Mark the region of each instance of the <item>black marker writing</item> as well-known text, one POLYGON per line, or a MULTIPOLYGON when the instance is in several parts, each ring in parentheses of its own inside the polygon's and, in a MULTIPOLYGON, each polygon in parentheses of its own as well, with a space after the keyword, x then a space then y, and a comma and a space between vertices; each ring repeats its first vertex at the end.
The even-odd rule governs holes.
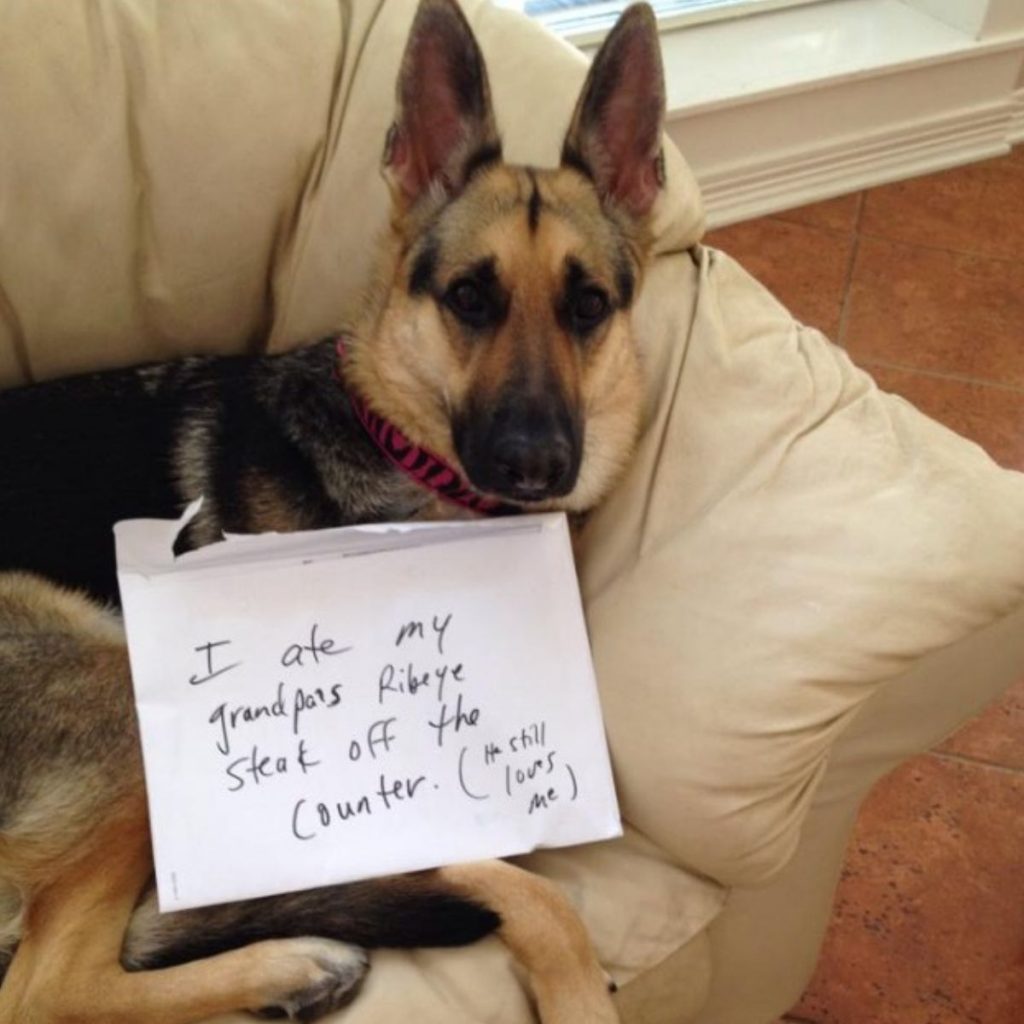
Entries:
POLYGON ((570 765, 566 764, 566 768, 567 770, 573 785, 573 790, 571 800, 574 801, 577 799, 579 792, 579 787, 575 773, 570 765))
POLYGON ((469 748, 464 746, 460 752, 458 768, 459 781, 460 787, 465 795, 471 799, 479 801, 490 799, 489 794, 478 794, 471 791, 467 783, 465 773, 465 757, 469 748))
MULTIPOLYGON (((395 642, 396 647, 400 646, 407 640, 417 639, 422 640, 426 638, 425 627, 423 621, 417 620, 411 620, 400 627, 395 642)), ((444 655, 444 637, 452 619, 452 612, 442 617, 438 615, 434 615, 431 620, 431 625, 439 654, 444 655)))
MULTIPOLYGON (((225 772, 232 781, 228 788, 228 792, 237 792, 245 788, 247 781, 258 786, 263 782, 279 775, 288 774, 291 762, 287 756, 272 756, 263 754, 258 745, 254 745, 246 756, 236 759, 226 766, 225 772)), ((304 740, 300 740, 294 761, 304 774, 308 773, 309 769, 317 766, 321 762, 309 760, 309 753, 304 740)))
POLYGON ((532 782, 538 775, 550 775, 554 768, 557 751, 552 751, 544 758, 538 758, 528 767, 520 767, 514 768, 508 764, 505 769, 505 785, 506 793, 511 797, 515 788, 524 785, 528 782, 532 782))
POLYGON ((439 702, 443 700, 445 684, 449 677, 456 682, 464 682, 464 667, 461 662, 455 665, 443 664, 432 669, 421 669, 410 661, 405 666, 397 667, 391 663, 385 664, 378 679, 378 703, 383 704, 389 695, 406 695, 415 696, 420 690, 437 684, 437 698, 439 702))
POLYGON ((443 746, 446 730, 451 726, 456 733, 465 727, 474 727, 478 725, 480 714, 480 708, 472 708, 468 713, 463 711, 463 696, 459 693, 454 713, 449 714, 448 705, 443 704, 437 721, 429 721, 428 725, 435 729, 439 748, 443 746))
POLYGON ((390 810, 392 806, 392 800, 399 802, 413 798, 421 784, 426 780, 425 776, 418 776, 414 781, 407 777, 404 781, 398 780, 388 782, 383 774, 379 778, 378 788, 376 794, 382 801, 386 810, 390 810))
POLYGON ((307 757, 308 751, 305 740, 301 739, 299 743, 297 755, 297 760, 303 774, 307 774, 309 769, 320 765, 321 761, 310 761, 307 757))
POLYGON ((534 794, 531 798, 528 810, 528 814, 532 814, 536 810, 548 808, 549 804, 558 801, 558 795, 554 788, 548 788, 545 794, 534 794))
POLYGON ((328 690, 318 687, 308 692, 301 687, 296 690, 293 698, 292 717, 292 726, 293 734, 298 735, 301 714, 312 710, 336 708, 341 702, 342 683, 331 685, 328 690))
POLYGON ((199 645, 193 649, 195 652, 206 651, 206 676, 192 675, 189 680, 190 685, 200 685, 213 679, 239 666, 242 662, 237 662, 215 669, 213 665, 213 649, 231 644, 231 640, 222 640, 199 645))
POLYGON ((230 735, 240 722, 248 723, 269 717, 286 717, 288 713, 284 701, 284 682, 278 684, 275 700, 270 704, 239 705, 229 709, 226 703, 219 704, 209 717, 208 722, 218 727, 220 736, 216 743, 216 747, 221 754, 228 755, 231 750, 230 735))
POLYGON ((377 758, 378 747, 383 747, 384 752, 389 753, 395 738, 393 734, 389 731, 392 724, 397 720, 393 717, 376 721, 369 728, 367 732, 367 747, 373 759, 377 758))
POLYGON ((437 615, 433 616, 432 622, 432 626, 436 636, 438 648, 438 653, 444 655, 444 637, 452 618, 452 613, 448 613, 442 622, 437 615))
POLYGON ((320 664, 321 657, 336 656, 352 650, 352 645, 336 648, 334 639, 327 638, 319 641, 317 637, 318 624, 314 623, 311 628, 309 643, 302 644, 294 643, 288 646, 281 658, 281 664, 285 667, 304 667, 307 655, 311 657, 313 664, 320 664))
MULTIPOLYGON (((315 812, 317 821, 324 827, 345 822, 352 818, 372 815, 372 809, 368 795, 364 795, 354 800, 335 801, 331 804, 321 802, 316 804, 315 812)), ((295 804, 292 812, 291 827, 293 836, 300 841, 308 841, 317 837, 317 831, 306 831, 310 826, 308 822, 309 815, 304 809, 307 804, 306 799, 300 799, 295 804)))
POLYGON ((395 642, 396 647, 400 646, 406 639, 415 638, 424 639, 424 627, 422 621, 411 621, 401 626, 395 642))
POLYGON ((378 680, 378 703, 383 704, 387 693, 399 694, 404 692, 414 696, 419 689, 430 686, 430 670, 418 672, 410 661, 407 668, 396 672, 395 666, 389 663, 384 666, 378 680))
MULTIPOLYGON (((378 756, 378 748, 383 747, 384 753, 389 753, 396 737, 391 731, 391 726, 397 721, 396 717, 374 721, 367 729, 365 747, 369 752, 372 760, 376 760, 378 756)), ((350 761, 355 762, 361 760, 364 750, 364 745, 360 743, 358 739, 351 739, 348 749, 348 756, 350 761)))

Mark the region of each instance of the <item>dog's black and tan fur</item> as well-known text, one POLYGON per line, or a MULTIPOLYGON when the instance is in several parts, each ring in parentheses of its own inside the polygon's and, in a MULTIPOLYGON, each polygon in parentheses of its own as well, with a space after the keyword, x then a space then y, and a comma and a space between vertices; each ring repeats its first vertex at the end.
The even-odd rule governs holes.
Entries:
MULTIPOLYGON (((654 18, 644 5, 627 10, 595 60, 554 171, 512 166, 502 160, 482 56, 454 0, 422 0, 415 19, 398 80, 398 113, 384 153, 393 209, 377 276, 350 334, 341 374, 332 340, 276 358, 209 358, 77 378, 0 394, 1 568, 29 570, 107 598, 115 595, 110 527, 119 518, 175 515, 199 493, 207 499, 184 542, 195 547, 231 532, 296 529, 450 514, 437 496, 392 467, 360 425, 346 396, 357 392, 412 439, 461 470, 474 490, 514 506, 584 511, 600 499, 629 458, 638 427, 641 380, 627 315, 648 258, 650 210, 661 185, 660 134, 664 103, 654 18)), ((117 617, 83 597, 22 573, 0 575, 0 975, 0 1024, 182 1024, 241 1007, 310 1021, 352 998, 368 966, 362 947, 462 944, 496 931, 525 969, 545 1024, 599 1024, 616 1019, 613 1004, 580 922, 552 885, 504 863, 470 865, 170 915, 155 913, 144 789, 123 636, 117 617)))

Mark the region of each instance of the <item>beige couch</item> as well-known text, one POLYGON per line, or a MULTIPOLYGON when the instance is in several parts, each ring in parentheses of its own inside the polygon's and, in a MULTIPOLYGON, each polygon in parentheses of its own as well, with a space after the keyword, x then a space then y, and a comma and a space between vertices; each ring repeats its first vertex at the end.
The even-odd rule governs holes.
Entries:
MULTIPOLYGON (((1024 672, 1024 477, 998 469, 980 450, 877 387, 820 334, 799 324, 730 258, 702 245, 698 190, 681 157, 671 153, 668 191, 659 210, 659 257, 640 298, 635 325, 649 371, 649 425, 632 470, 586 531, 580 570, 627 833, 622 841, 584 849, 538 853, 526 862, 565 882, 616 979, 626 1021, 767 1024, 796 1000, 814 965, 843 851, 858 803, 874 780, 902 759, 936 742, 1024 672)), ((386 205, 377 166, 412 0, 6 0, 0 20, 0 384, 201 351, 282 350, 336 328, 357 294, 386 205)), ((530 1009, 500 945, 486 942, 465 950, 380 954, 363 996, 338 1021, 524 1024, 530 1009)), ((517 15, 465 0, 486 54, 508 153, 521 160, 551 163, 584 69, 579 55, 517 15)))

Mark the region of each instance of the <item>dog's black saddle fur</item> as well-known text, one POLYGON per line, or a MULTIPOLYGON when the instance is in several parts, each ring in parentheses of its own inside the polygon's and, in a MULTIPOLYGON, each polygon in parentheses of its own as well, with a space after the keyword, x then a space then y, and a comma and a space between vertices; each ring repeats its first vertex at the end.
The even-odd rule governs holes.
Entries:
POLYGON ((413 518, 432 496, 392 466, 359 422, 337 374, 335 340, 327 339, 305 348, 275 357, 196 357, 168 363, 82 375, 0 392, 0 567, 31 570, 109 601, 117 600, 112 524, 129 517, 174 518, 203 490, 204 510, 179 539, 178 552, 218 539, 223 532, 250 532, 263 527, 254 517, 254 481, 264 488, 271 482, 278 506, 289 511, 291 530, 413 518))

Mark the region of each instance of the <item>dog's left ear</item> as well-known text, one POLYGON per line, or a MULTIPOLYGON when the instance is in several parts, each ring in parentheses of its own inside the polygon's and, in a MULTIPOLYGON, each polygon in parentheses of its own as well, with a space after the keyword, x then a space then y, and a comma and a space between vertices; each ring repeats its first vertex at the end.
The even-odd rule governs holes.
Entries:
POLYGON ((624 208, 636 218, 648 214, 665 180, 661 140, 666 103, 657 24, 652 9, 644 2, 629 7, 618 20, 595 57, 579 99, 562 150, 562 165, 577 167, 593 179, 602 198, 624 208))
POLYGON ((501 149, 491 105, 489 87, 483 58, 469 25, 455 0, 421 0, 410 31, 397 82, 397 115, 389 133, 384 156, 384 170, 398 199, 411 204, 430 188, 440 188, 452 196, 462 188, 475 166, 501 156, 501 149))

